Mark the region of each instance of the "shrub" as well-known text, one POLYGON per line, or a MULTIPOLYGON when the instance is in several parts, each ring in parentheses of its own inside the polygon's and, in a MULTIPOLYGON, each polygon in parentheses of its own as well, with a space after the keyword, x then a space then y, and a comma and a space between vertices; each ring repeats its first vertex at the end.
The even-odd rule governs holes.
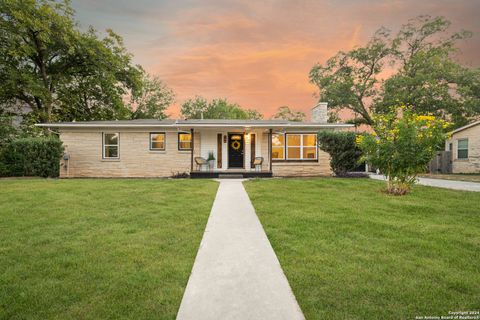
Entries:
POLYGON ((60 159, 63 153, 63 148, 62 143, 57 137, 47 137, 45 138, 21 138, 13 140, 5 145, 0 156, 0 167, 3 171, 2 176, 30 176, 55 177, 59 176, 60 159))
POLYGON ((190 178, 188 177, 190 176, 188 172, 182 172, 178 171, 176 172, 172 172, 171 174, 171 178, 176 179, 190 178))
POLYGON ((355 142, 356 135, 352 132, 344 132, 320 131, 318 135, 319 148, 324 151, 330 154, 331 159, 330 164, 331 168, 337 176, 345 176, 347 172, 355 169, 361 156, 361 151, 357 146, 355 142))
POLYGON ((430 115, 419 115, 412 112, 410 108, 402 107, 402 115, 398 116, 396 110, 392 109, 388 114, 373 117, 375 134, 367 134, 357 137, 357 143, 364 153, 366 160, 387 176, 387 193, 402 195, 408 193, 415 182, 418 174, 425 171, 428 164, 434 156, 436 148, 446 139, 445 130, 449 124, 430 115))

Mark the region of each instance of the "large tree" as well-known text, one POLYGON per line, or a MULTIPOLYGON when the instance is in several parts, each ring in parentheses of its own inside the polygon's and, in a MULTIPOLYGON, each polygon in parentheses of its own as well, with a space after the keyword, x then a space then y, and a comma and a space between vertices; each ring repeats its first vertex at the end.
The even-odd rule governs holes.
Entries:
POLYGON ((193 119, 202 119, 200 118, 209 119, 261 119, 264 117, 258 111, 251 109, 244 109, 238 104, 229 102, 225 99, 214 99, 209 102, 203 97, 198 96, 194 98, 186 100, 181 107, 181 113, 184 118, 193 119))
POLYGON ((431 113, 453 122, 456 126, 460 126, 471 119, 480 116, 480 102, 478 92, 479 70, 465 68, 453 58, 458 51, 457 45, 458 41, 470 37, 472 33, 465 31, 449 32, 450 22, 442 17, 420 16, 404 25, 393 37, 387 28, 381 28, 366 45, 347 52, 340 52, 325 63, 315 65, 310 72, 310 81, 320 87, 320 100, 329 102, 329 106, 334 109, 350 109, 363 122, 372 126, 372 113, 386 113, 391 106, 402 104, 410 105, 416 113, 431 113))
POLYGON ((136 95, 132 96, 132 110, 131 119, 163 119, 168 117, 165 111, 175 100, 175 93, 162 81, 156 76, 151 76, 144 74, 142 81, 142 86, 136 95))
MULTIPOLYGON (((152 82, 141 67, 132 63, 132 56, 127 51, 120 36, 108 29, 104 38, 100 38, 94 28, 89 28, 86 32, 82 32, 74 20, 74 14, 68 0, 59 1, 45 0, 0 0, 0 97, 0 107, 11 112, 22 112, 26 123, 74 120, 125 119, 142 115, 158 115, 150 111, 152 101, 159 100, 150 92, 166 89, 156 79, 152 82), (134 112, 139 105, 139 112, 134 112)), ((164 109, 163 100, 160 108, 164 109)))
POLYGON ((277 111, 274 116, 273 114, 273 119, 279 119, 292 121, 296 121, 300 122, 305 120, 306 116, 304 112, 291 110, 290 107, 286 106, 282 106, 277 109, 277 111))

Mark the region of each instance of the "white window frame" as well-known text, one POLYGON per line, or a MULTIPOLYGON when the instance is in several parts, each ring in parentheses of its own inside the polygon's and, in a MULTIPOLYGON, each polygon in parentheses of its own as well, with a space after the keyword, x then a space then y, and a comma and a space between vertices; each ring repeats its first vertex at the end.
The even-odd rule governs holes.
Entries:
POLYGON ((118 132, 102 132, 102 159, 119 159, 120 157, 120 133, 118 132), (105 144, 105 135, 107 134, 116 134, 117 136, 117 144, 105 144), (105 155, 105 151, 106 147, 117 147, 117 157, 106 157, 105 155))
POLYGON ((149 142, 150 140, 149 146, 149 150, 152 151, 165 151, 166 149, 166 133, 164 132, 150 132, 149 135, 149 142), (164 147, 162 148, 155 148, 153 147, 153 143, 152 136, 154 135, 163 135, 164 139, 163 138, 164 147))
MULTIPOLYGON (((284 137, 283 154, 283 158, 274 158, 271 160, 276 161, 317 161, 318 159, 318 145, 315 146, 304 146, 304 136, 307 135, 313 135, 317 136, 317 133, 308 133, 296 132, 293 132, 289 133, 276 133, 279 135, 283 135, 284 137), (291 147, 289 148, 299 148, 300 150, 300 158, 289 158, 288 155, 288 136, 291 135, 300 135, 300 145, 291 147), (304 148, 315 148, 315 158, 304 158, 303 155, 304 148)), ((315 138, 318 139, 318 137, 315 138)), ((318 140, 317 143, 318 144, 318 140)))
MULTIPOLYGON (((283 136, 284 141, 282 146, 274 146, 277 148, 282 148, 282 157, 280 158, 272 158, 272 160, 285 160, 286 156, 285 143, 285 134, 283 133, 274 133, 271 138, 273 139, 273 135, 283 136)), ((272 148, 273 150, 273 140, 272 142, 271 140, 272 148)))
POLYGON ((469 158, 469 143, 468 138, 464 138, 462 139, 458 139, 457 142, 457 159, 461 160, 465 160, 469 158), (467 152, 467 156, 465 157, 460 158, 459 155, 459 151, 461 150, 466 150, 467 152), (468 147, 460 149, 460 141, 466 141, 468 147))

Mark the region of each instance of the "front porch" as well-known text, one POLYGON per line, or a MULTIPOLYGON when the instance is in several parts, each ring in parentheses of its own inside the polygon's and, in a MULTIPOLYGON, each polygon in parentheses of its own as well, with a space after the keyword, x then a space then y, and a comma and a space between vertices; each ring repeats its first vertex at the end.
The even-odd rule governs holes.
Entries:
POLYGON ((272 177, 271 156, 271 143, 272 129, 250 129, 239 127, 232 128, 211 128, 191 129, 190 132, 192 137, 191 141, 190 178, 220 178, 224 177, 237 178, 268 177, 272 177), (212 154, 214 159, 207 162, 212 154), (255 164, 255 159, 259 159, 260 163, 255 164))

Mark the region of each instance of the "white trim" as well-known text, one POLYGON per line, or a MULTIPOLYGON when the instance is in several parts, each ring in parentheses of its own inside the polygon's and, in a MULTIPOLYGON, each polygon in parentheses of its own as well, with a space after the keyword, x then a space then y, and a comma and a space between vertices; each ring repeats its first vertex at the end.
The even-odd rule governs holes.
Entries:
POLYGON ((179 128, 265 128, 263 129, 273 128, 344 128, 353 127, 353 124, 305 124, 300 123, 296 124, 192 124, 180 124, 176 123, 170 124, 105 124, 75 123, 61 124, 51 123, 41 123, 34 126, 41 127, 64 128, 166 128, 170 127, 179 128))
POLYGON ((476 121, 472 123, 466 125, 455 130, 450 133, 453 134, 454 134, 469 128, 474 126, 476 125, 480 125, 480 120, 478 121, 476 121))
POLYGON ((305 146, 304 143, 304 136, 307 135, 311 135, 315 136, 315 142, 318 136, 314 133, 286 133, 285 136, 286 140, 285 141, 286 150, 285 151, 285 156, 284 160, 318 160, 318 149, 317 145, 313 146, 305 146), (294 135, 300 135, 300 145, 298 146, 288 146, 288 137, 294 135), (288 155, 288 149, 291 148, 296 148, 300 149, 300 158, 289 158, 288 155), (315 148, 315 157, 313 158, 304 158, 303 156, 303 152, 305 148, 315 148))
MULTIPOLYGON (((273 160, 285 160, 286 155, 285 144, 286 144, 285 137, 285 133, 272 133, 272 137, 273 139, 273 135, 279 135, 283 136, 283 145, 281 146, 276 146, 273 145, 273 141, 271 142, 272 144, 272 150, 274 147, 277 148, 282 148, 283 151, 282 154, 283 155, 282 158, 274 158, 272 157, 273 160)), ((272 153, 273 155, 273 152, 272 153)))
POLYGON ((120 159, 120 133, 118 132, 102 132, 102 158, 103 160, 120 159), (117 157, 106 157, 105 154, 105 147, 117 147, 117 157), (117 144, 105 144, 105 134, 110 134, 117 135, 117 144))
MULTIPOLYGON (((283 146, 274 146, 283 149, 283 158, 274 158, 271 160, 277 161, 294 160, 292 161, 314 160, 318 160, 318 145, 312 146, 304 146, 303 140, 305 135, 311 135, 315 136, 315 139, 318 139, 316 133, 308 132, 286 132, 282 133, 273 133, 277 135, 282 135, 284 139, 284 143, 283 146), (288 136, 299 135, 300 137, 300 145, 296 146, 288 146, 288 136), (288 148, 296 148, 300 149, 300 158, 288 158, 288 148), (315 158, 303 158, 303 152, 304 148, 315 148, 315 158)), ((272 143, 272 148, 274 147, 272 143)))
POLYGON ((459 138, 461 139, 456 139, 457 141, 457 149, 456 147, 457 155, 457 159, 460 160, 468 160, 469 158, 469 139, 467 138, 459 138), (461 150, 466 150, 467 152, 467 157, 464 157, 460 158, 459 155, 459 151, 461 150), (460 149, 459 141, 465 141, 467 142, 467 146, 466 148, 462 148, 460 149))
POLYGON ((164 132, 149 132, 149 151, 166 151, 166 133, 164 132), (163 135, 163 148, 153 148, 152 143, 153 145, 152 136, 153 135, 160 135, 158 134, 163 135))

